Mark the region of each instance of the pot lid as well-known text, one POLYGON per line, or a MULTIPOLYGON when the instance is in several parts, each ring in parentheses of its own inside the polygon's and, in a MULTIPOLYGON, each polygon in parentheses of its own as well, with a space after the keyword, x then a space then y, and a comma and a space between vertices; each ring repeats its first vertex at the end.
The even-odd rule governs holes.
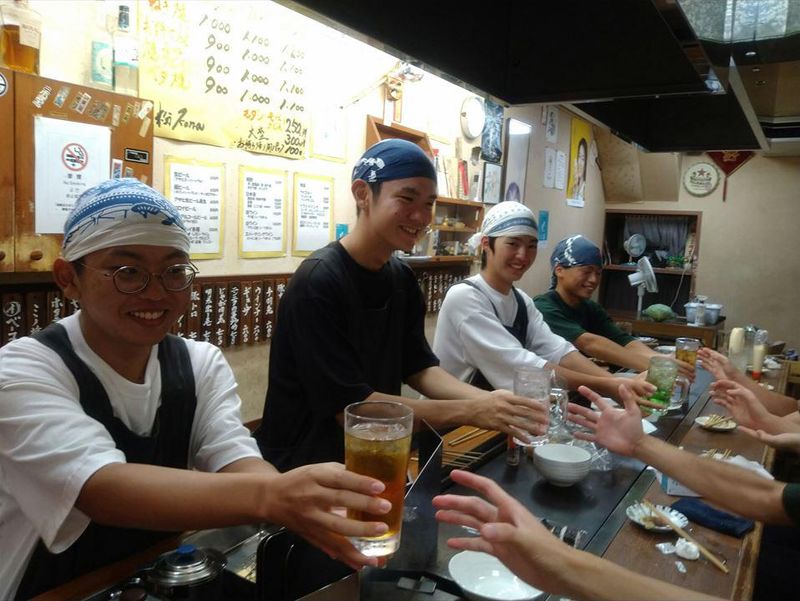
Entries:
POLYGON ((220 573, 227 563, 225 555, 213 549, 199 549, 191 544, 183 544, 175 550, 161 555, 148 575, 149 579, 161 586, 168 586, 198 584, 214 578, 220 573))

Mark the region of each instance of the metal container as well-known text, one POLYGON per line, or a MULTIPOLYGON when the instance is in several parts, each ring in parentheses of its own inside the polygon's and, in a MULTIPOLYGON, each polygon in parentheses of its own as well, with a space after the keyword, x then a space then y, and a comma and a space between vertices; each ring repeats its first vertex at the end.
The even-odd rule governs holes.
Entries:
POLYGON ((713 303, 706 305, 705 321, 706 325, 712 325, 716 324, 719 320, 721 310, 724 305, 713 303))
POLYGON ((171 600, 208 601, 223 601, 222 581, 222 572, 227 562, 223 553, 210 548, 200 549, 190 544, 185 544, 174 550, 161 555, 152 568, 144 574, 148 590, 153 595, 160 599, 171 600))

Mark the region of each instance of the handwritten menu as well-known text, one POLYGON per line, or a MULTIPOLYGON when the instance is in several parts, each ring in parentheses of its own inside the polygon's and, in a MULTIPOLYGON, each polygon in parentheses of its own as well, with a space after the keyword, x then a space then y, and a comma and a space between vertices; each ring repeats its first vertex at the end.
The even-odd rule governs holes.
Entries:
POLYGON ((294 216, 293 255, 300 256, 307 256, 312 252, 324 246, 333 239, 333 178, 296 173, 294 180, 294 216))
POLYGON ((239 255, 246 258, 282 256, 286 254, 285 234, 286 230, 286 201, 287 173, 283 171, 240 166, 239 171, 239 201, 240 205, 239 244, 239 255))
POLYGON ((306 45, 299 26, 308 19, 272 2, 224 2, 152 0, 142 5, 140 67, 140 93, 142 97, 157 98, 154 132, 156 136, 203 143, 296 159, 306 155, 309 120, 305 94, 308 86, 309 70, 306 45))
POLYGON ((167 157, 165 170, 166 178, 165 188, 167 196, 178 209, 189 234, 191 245, 191 257, 196 258, 211 258, 220 257, 222 253, 222 198, 224 165, 220 163, 211 163, 167 157))

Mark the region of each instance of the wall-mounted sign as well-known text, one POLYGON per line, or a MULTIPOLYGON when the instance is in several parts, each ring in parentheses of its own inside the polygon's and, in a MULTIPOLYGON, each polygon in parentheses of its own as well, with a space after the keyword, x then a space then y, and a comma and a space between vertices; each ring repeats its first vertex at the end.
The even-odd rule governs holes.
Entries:
POLYGON ((719 174, 715 166, 707 162, 699 162, 688 168, 683 177, 683 184, 685 188, 691 195, 701 197, 711 194, 717 186, 719 182, 719 174))

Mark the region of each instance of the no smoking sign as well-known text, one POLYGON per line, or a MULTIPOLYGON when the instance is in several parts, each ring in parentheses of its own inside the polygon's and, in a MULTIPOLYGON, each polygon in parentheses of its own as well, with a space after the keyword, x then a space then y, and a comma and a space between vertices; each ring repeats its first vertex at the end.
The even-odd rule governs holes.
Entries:
POLYGON ((72 171, 78 172, 84 169, 88 163, 88 153, 82 145, 77 143, 69 143, 62 149, 62 161, 65 166, 72 171))

